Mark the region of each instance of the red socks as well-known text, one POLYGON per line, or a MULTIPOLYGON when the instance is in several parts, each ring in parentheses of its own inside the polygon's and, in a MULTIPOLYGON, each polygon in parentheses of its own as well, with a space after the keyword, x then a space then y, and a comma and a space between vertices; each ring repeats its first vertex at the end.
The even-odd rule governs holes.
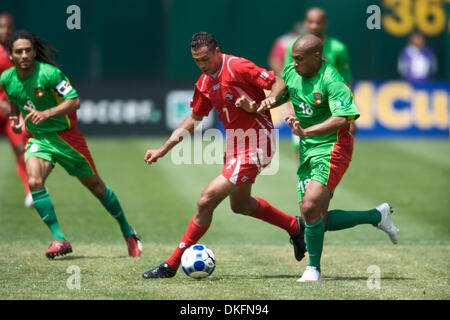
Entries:
POLYGON ((201 226, 197 224, 192 220, 191 221, 186 232, 183 236, 179 244, 170 258, 165 262, 170 266, 172 270, 177 270, 181 262, 181 257, 184 251, 190 246, 197 243, 204 234, 208 230, 209 226, 201 226))
POLYGON ((283 212, 272 206, 265 200, 257 197, 253 197, 258 201, 259 205, 255 212, 251 216, 255 218, 260 219, 267 222, 271 224, 279 227, 287 231, 289 235, 294 235, 297 231, 297 221, 296 217, 288 215, 283 212))
POLYGON ((24 154, 22 154, 16 157, 17 161, 16 166, 17 173, 19 177, 23 182, 25 188, 26 194, 30 193, 30 191, 27 178, 25 163, 24 158, 24 154))
MULTIPOLYGON (((262 220, 279 227, 287 231, 291 236, 297 232, 297 218, 284 213, 271 205, 266 201, 257 197, 253 197, 258 201, 259 205, 255 212, 250 216, 262 220)), ((210 226, 202 226, 195 223, 192 219, 186 231, 177 247, 171 257, 165 261, 170 266, 172 270, 177 270, 181 262, 181 257, 184 251, 190 246, 197 243, 206 232, 210 226)))

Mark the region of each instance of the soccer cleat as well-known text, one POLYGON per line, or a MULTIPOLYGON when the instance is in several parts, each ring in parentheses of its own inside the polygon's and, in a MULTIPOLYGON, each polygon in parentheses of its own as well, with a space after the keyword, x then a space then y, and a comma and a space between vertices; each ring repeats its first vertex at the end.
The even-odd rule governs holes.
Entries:
POLYGON ((25 198, 24 203, 25 207, 28 208, 32 208, 34 206, 34 202, 32 196, 32 194, 30 193, 28 193, 25 198))
POLYGON ((134 257, 138 257, 141 255, 142 251, 142 242, 140 238, 133 229, 134 234, 126 238, 125 239, 127 244, 129 256, 134 257))
POLYGON ((312 266, 307 266, 301 278, 298 279, 297 282, 312 282, 321 281, 322 279, 320 272, 321 271, 318 271, 316 267, 312 266))
POLYGON ((53 241, 49 248, 45 253, 46 257, 50 259, 54 259, 56 256, 60 256, 65 255, 72 252, 72 248, 69 242, 70 241, 55 241, 57 240, 53 241))
POLYGON ((398 240, 398 233, 399 231, 395 226, 391 218, 391 214, 393 213, 392 205, 391 207, 388 203, 383 203, 376 207, 376 209, 380 212, 382 217, 380 223, 378 224, 378 228, 386 232, 389 236, 393 244, 397 244, 398 240))
POLYGON ((301 217, 298 216, 296 217, 298 225, 298 228, 296 233, 290 237, 290 241, 292 245, 293 243, 294 249, 294 254, 297 261, 301 261, 304 257, 307 250, 306 248, 306 244, 304 239, 305 225, 302 220, 301 217))
POLYGON ((157 278, 169 278, 174 277, 177 271, 178 270, 172 270, 169 265, 165 262, 160 265, 146 272, 142 275, 144 279, 157 278))

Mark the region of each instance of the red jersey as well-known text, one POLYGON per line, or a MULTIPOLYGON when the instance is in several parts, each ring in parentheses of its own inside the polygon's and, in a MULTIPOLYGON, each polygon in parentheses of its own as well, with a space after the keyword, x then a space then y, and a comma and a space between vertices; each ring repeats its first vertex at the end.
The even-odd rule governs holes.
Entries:
POLYGON ((250 61, 245 59, 226 54, 222 54, 222 64, 221 68, 215 76, 212 76, 203 74, 196 83, 191 105, 194 114, 200 116, 207 116, 214 106, 217 111, 220 119, 226 129, 241 129, 246 130, 250 128, 259 129, 263 127, 269 129, 273 128, 270 112, 266 111, 264 115, 253 113, 249 113, 235 106, 236 100, 243 95, 254 101, 262 101, 265 97, 264 89, 270 90, 275 78, 274 72, 260 68, 250 61))
MULTIPOLYGON (((10 59, 9 60, 9 55, 7 50, 1 45, 0 46, 0 74, 1 76, 2 72, 10 68, 14 65, 10 59)), ((0 84, 0 100, 7 100, 7 95, 3 88, 2 88, 0 84)), ((3 122, 7 120, 7 119, 0 109, 0 122, 3 122)))
POLYGON ((222 53, 222 65, 216 75, 202 75, 196 83, 191 105, 193 114, 200 116, 207 116, 213 107, 217 110, 219 117, 227 132, 227 153, 225 163, 229 162, 231 158, 239 157, 240 161, 247 163, 257 163, 260 169, 269 163, 274 151, 275 146, 273 141, 273 125, 270 112, 265 110, 264 114, 254 113, 249 113, 235 106, 236 100, 242 96, 246 96, 250 101, 260 101, 266 98, 264 89, 270 90, 275 78, 274 72, 266 70, 257 66, 252 62, 246 59, 222 53))
MULTIPOLYGON (((2 72, 14 66, 14 65, 10 59, 9 58, 9 54, 7 50, 1 45, 0 46, 0 74, 1 76, 2 72)), ((6 100, 6 93, 0 85, 0 99, 5 100, 6 100)))

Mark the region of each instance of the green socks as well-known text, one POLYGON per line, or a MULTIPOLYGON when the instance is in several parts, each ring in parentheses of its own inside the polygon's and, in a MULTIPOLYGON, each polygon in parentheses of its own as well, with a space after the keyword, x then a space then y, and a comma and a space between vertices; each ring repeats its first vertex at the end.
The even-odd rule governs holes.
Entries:
POLYGON ((55 212, 54 206, 46 189, 44 189, 37 191, 31 193, 34 202, 34 206, 44 222, 49 228, 53 235, 55 241, 67 241, 63 234, 58 223, 55 212))
POLYGON ((368 211, 355 211, 333 210, 329 211, 327 221, 326 231, 333 231, 351 228, 357 225, 364 224, 371 224, 377 226, 381 219, 381 214, 377 209, 373 209, 368 211))
MULTIPOLYGON (((67 241, 58 223, 55 212, 54 206, 46 189, 44 189, 37 191, 31 193, 34 202, 34 206, 42 219, 52 233, 55 241, 67 241)), ((109 187, 106 187, 106 193, 104 197, 100 198, 100 201, 107 210, 118 222, 124 237, 128 237, 134 234, 133 230, 126 219, 117 197, 109 187)))
POLYGON ((310 225, 305 222, 305 237, 309 259, 309 266, 315 266, 320 273, 320 263, 323 246, 324 236, 324 231, 335 231, 350 228, 360 224, 370 224, 377 226, 381 219, 381 213, 375 209, 367 211, 355 211, 333 210, 329 211, 328 214, 326 230, 321 219, 315 223, 310 225))
POLYGON ((99 199, 108 212, 117 220, 120 226, 122 232, 125 238, 130 236, 134 234, 134 232, 132 228, 128 222, 124 214, 118 199, 112 190, 106 185, 106 193, 103 197, 99 199))
POLYGON ((322 218, 315 223, 310 225, 305 222, 305 238, 308 252, 309 256, 309 266, 315 266, 320 273, 320 261, 323 247, 324 235, 325 229, 323 223, 322 218))

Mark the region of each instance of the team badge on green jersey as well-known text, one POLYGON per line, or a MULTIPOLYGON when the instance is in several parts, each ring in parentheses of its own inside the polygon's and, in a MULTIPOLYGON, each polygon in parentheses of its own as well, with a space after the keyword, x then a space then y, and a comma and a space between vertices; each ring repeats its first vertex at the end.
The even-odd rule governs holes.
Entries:
POLYGON ((314 93, 314 102, 319 105, 320 104, 322 103, 322 95, 319 93, 314 93))
POLYGON ((41 87, 38 87, 34 88, 34 89, 36 96, 40 98, 41 97, 44 95, 43 91, 41 87))

